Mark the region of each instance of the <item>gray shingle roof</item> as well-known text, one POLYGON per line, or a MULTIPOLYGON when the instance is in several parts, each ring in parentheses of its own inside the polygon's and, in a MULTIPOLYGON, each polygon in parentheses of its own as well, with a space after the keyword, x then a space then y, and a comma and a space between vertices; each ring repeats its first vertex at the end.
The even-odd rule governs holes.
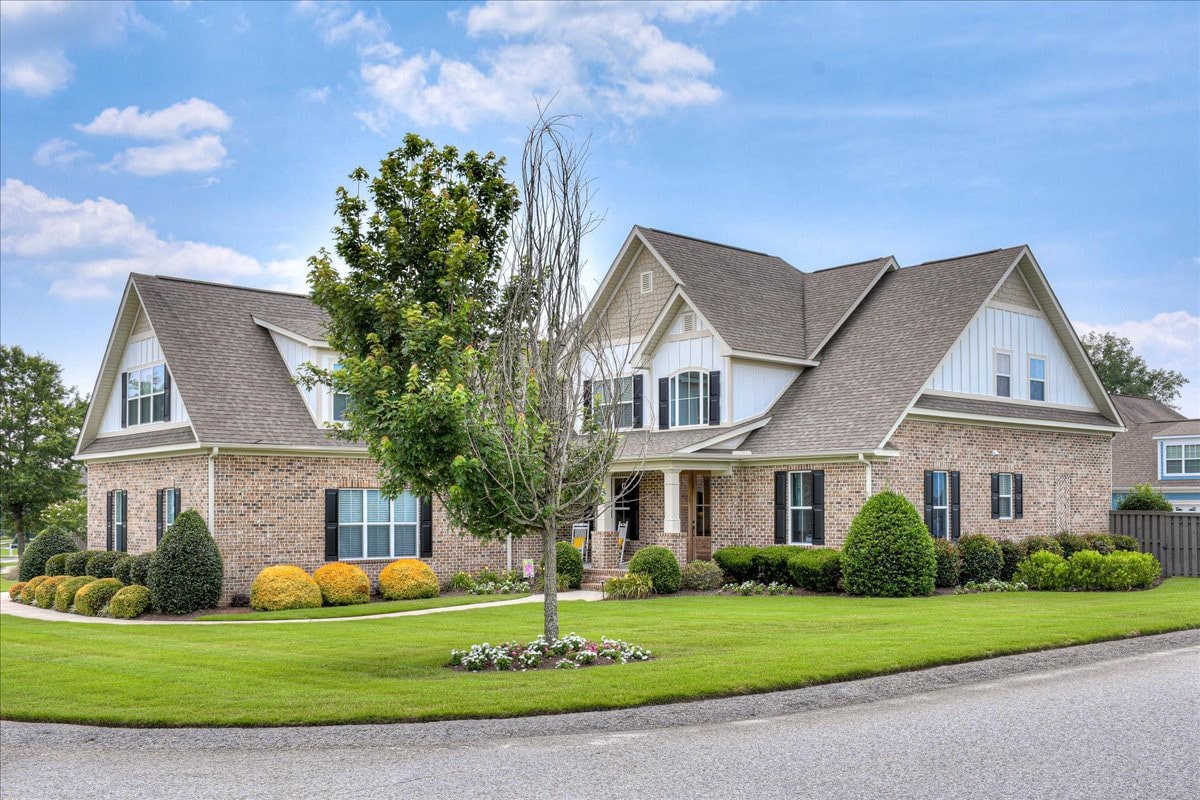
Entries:
POLYGON ((1160 402, 1149 398, 1133 397, 1111 392, 1109 395, 1122 418, 1128 424, 1150 422, 1180 420, 1187 419, 1184 415, 1160 402))
POLYGON ((97 438, 80 451, 79 455, 92 455, 160 446, 182 444, 196 442, 191 428, 177 428, 116 436, 97 438))
MULTIPOLYGON (((1200 435, 1200 419, 1179 418, 1153 421, 1131 422, 1124 401, 1141 399, 1114 395, 1113 398, 1126 422, 1127 430, 1115 436, 1112 442, 1112 487, 1120 489, 1128 489, 1135 485, 1147 482, 1160 490, 1188 488, 1192 484, 1200 485, 1200 479, 1191 481, 1165 480, 1158 479, 1158 443, 1154 437, 1176 435, 1200 435)), ((1162 415, 1161 411, 1143 408, 1156 414, 1162 415)), ((1156 405, 1161 405, 1154 401, 1147 401, 1156 405)))
POLYGON ((1116 424, 1103 415, 1097 412, 1056 408, 1047 406, 1036 406, 995 401, 923 394, 914 405, 914 409, 925 409, 992 416, 1009 417, 1018 420, 1038 420, 1106 426, 1112 427, 1116 424))

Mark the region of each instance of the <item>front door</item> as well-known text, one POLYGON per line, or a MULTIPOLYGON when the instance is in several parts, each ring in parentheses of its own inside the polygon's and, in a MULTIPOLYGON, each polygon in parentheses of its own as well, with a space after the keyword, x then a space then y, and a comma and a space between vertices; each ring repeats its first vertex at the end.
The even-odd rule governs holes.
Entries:
POLYGON ((712 550, 711 545, 712 514, 711 501, 711 475, 697 472, 685 472, 681 474, 680 484, 681 496, 680 500, 681 522, 684 530, 687 534, 687 560, 710 559, 712 550))

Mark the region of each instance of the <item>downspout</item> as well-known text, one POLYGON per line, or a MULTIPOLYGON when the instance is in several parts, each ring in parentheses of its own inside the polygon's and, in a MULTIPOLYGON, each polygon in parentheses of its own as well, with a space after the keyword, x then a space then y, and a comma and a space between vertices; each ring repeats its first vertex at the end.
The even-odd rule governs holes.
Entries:
POLYGON ((207 506, 207 520, 210 533, 215 536, 215 530, 214 526, 215 516, 215 458, 219 452, 219 447, 213 447, 208 458, 208 483, 207 506))
POLYGON ((872 466, 872 462, 866 459, 863 453, 858 453, 858 460, 865 465, 865 478, 866 498, 870 498, 873 494, 872 466))

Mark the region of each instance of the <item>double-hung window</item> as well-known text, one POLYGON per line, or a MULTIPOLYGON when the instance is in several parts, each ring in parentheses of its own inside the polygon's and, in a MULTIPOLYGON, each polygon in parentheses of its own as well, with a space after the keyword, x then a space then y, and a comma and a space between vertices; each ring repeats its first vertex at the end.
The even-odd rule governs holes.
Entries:
POLYGON ((709 388, 709 377, 707 372, 699 371, 688 371, 677 374, 670 379, 670 428, 708 424, 709 388))
POLYGON ((394 498, 388 498, 376 489, 340 489, 338 493, 338 559, 387 558, 418 557, 418 499, 407 491, 394 498))
POLYGON ((1000 519, 1013 519, 1013 475, 1010 473, 998 473, 998 513, 1000 519))
POLYGON ((120 552, 127 552, 127 533, 128 503, 126 490, 112 490, 109 494, 109 505, 108 510, 109 518, 107 522, 108 532, 108 549, 120 552))
POLYGON ((126 425, 130 426, 167 421, 167 386, 165 365, 160 364, 129 371, 126 378, 126 425))
POLYGON ((632 428, 634 424, 634 388, 632 375, 606 380, 593 382, 594 401, 603 419, 612 421, 613 426, 620 429, 632 428))
POLYGON ((994 354, 995 368, 995 394, 999 397, 1011 397, 1012 356, 1010 352, 997 350, 994 354))
MULTIPOLYGON (((330 419, 335 422, 343 422, 346 418, 346 411, 349 404, 350 395, 348 393, 340 392, 331 389, 330 392, 330 419)), ((340 363, 335 362, 331 368, 334 372, 340 369, 340 363)))
POLYGON ((1165 444, 1164 449, 1164 475, 1177 477, 1192 476, 1200 476, 1200 443, 1195 444, 1165 444))
POLYGON ((787 540, 789 544, 812 544, 814 531, 813 516, 813 473, 809 471, 789 472, 788 509, 788 535, 787 540))
POLYGON ((1046 358, 1039 356, 1029 356, 1029 399, 1035 401, 1046 401, 1046 358))
POLYGON ((930 529, 934 538, 945 539, 950 538, 949 499, 949 473, 945 471, 933 471, 931 475, 931 501, 932 513, 930 529))

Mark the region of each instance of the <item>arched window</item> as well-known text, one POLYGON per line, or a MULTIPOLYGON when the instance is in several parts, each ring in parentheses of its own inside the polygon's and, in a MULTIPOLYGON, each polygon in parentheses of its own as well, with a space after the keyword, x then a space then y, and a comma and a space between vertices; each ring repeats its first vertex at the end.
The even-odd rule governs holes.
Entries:
POLYGON ((707 372, 697 370, 679 373, 670 379, 670 428, 708 424, 709 376, 707 372))

